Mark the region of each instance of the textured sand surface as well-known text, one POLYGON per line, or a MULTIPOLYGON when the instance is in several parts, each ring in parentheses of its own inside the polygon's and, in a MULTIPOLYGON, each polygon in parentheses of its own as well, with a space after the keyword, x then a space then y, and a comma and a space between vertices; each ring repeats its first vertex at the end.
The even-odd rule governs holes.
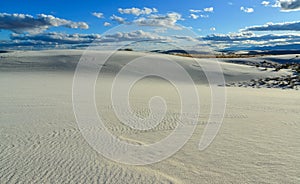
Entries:
MULTIPOLYGON (((173 156, 161 162, 144 166, 133 166, 116 163, 105 158, 90 147, 81 134, 76 123, 72 107, 72 88, 73 72, 80 55, 77 51, 62 52, 56 51, 46 51, 42 52, 31 52, 2 54, 0 62, 0 82, 1 86, 0 99, 0 183, 300 183, 300 92, 295 90, 227 88, 227 106, 224 122, 214 142, 205 151, 199 151, 197 148, 210 111, 209 88, 201 76, 201 68, 191 64, 188 58, 177 58, 182 64, 195 78, 201 101, 201 110, 197 128, 192 137, 184 147, 173 156)), ((101 94, 103 82, 97 82, 96 91, 96 100, 99 113, 104 114, 108 130, 122 139, 132 143, 141 144, 152 143, 169 134, 175 127, 179 104, 178 97, 173 86, 164 81, 150 78, 139 83, 133 88, 130 100, 135 111, 140 116, 148 116, 148 100, 154 95, 159 95, 165 98, 168 105, 168 112, 162 123, 151 131, 142 132, 131 129, 121 124, 116 118, 107 98, 101 94)), ((283 75, 286 71, 276 73, 269 71, 260 71, 253 67, 233 64, 222 63, 226 81, 235 81, 273 75, 283 75)), ((134 53, 121 52, 107 68, 108 73, 122 66, 122 58, 132 58, 140 54, 134 53)))

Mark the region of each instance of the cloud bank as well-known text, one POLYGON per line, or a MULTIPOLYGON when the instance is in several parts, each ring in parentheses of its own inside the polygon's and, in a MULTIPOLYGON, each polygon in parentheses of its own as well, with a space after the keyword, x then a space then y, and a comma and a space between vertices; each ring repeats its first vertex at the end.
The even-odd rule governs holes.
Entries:
POLYGON ((280 45, 282 46, 286 45, 299 44, 300 42, 300 34, 294 33, 295 34, 288 33, 290 34, 270 34, 256 35, 255 33, 251 32, 239 32, 241 33, 219 34, 212 34, 204 37, 200 37, 199 40, 203 40, 207 42, 210 46, 215 48, 218 49, 240 49, 256 47, 269 46, 276 46, 280 45))
POLYGON ((265 6, 269 6, 275 8, 279 8, 282 10, 280 11, 286 12, 295 11, 299 11, 300 9, 300 0, 276 0, 274 5, 273 3, 272 6, 270 1, 262 1, 262 3, 261 4, 265 6))
POLYGON ((295 21, 297 22, 293 22, 275 23, 267 23, 269 24, 255 26, 247 27, 241 31, 300 31, 300 21, 295 21))
POLYGON ((84 22, 75 22, 68 20, 55 17, 51 15, 40 14, 35 17, 25 14, 16 14, 0 13, 0 29, 14 31, 12 32, 19 33, 25 32, 34 33, 38 33, 48 29, 51 27, 57 27, 61 26, 70 28, 74 28, 87 29, 89 28, 88 24, 84 22))
POLYGON ((53 44, 73 44, 92 43, 94 40, 102 38, 100 34, 69 34, 63 33, 51 32, 49 33, 45 33, 37 34, 31 35, 33 34, 12 34, 11 36, 11 40, 20 42, 25 41, 40 41, 47 42, 53 44))
POLYGON ((257 35, 252 32, 243 32, 239 33, 223 34, 215 34, 209 35, 205 37, 202 37, 203 40, 218 41, 229 41, 233 42, 236 41, 253 40, 258 41, 265 41, 277 39, 283 39, 287 40, 295 39, 299 40, 300 38, 300 34, 271 34, 257 35))
POLYGON ((82 47, 94 46, 100 45, 104 43, 117 43, 129 41, 135 42, 138 41, 155 41, 159 42, 168 41, 173 41, 169 37, 161 36, 157 34, 151 32, 147 32, 140 30, 129 32, 119 32, 112 34, 103 35, 97 34, 71 34, 52 32, 47 33, 31 34, 17 34, 15 33, 11 34, 11 41, 4 41, 0 42, 0 48, 11 47, 11 48, 16 47, 30 47, 49 48, 52 46, 59 46, 63 48, 75 48, 78 46, 82 47))

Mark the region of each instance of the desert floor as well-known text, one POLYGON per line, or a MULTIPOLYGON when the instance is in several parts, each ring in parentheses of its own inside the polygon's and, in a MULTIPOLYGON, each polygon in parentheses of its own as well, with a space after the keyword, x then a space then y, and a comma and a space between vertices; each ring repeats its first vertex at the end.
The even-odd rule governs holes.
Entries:
MULTIPOLYGON (((201 69, 194 65, 188 64, 188 57, 179 59, 191 75, 195 75, 196 87, 200 95, 201 105, 200 117, 195 132, 184 147, 169 158, 160 162, 143 166, 133 166, 114 162, 104 157, 93 149, 82 136, 75 119, 72 103, 72 88, 73 76, 76 63, 80 57, 77 51, 62 52, 56 51, 45 51, 43 52, 26 52, 1 54, 0 64, 0 82, 1 86, 0 97, 0 183, 300 183, 300 92, 296 90, 268 89, 263 88, 257 89, 232 87, 226 88, 227 94, 226 111, 223 124, 213 143, 203 151, 198 150, 199 141, 207 121, 210 110, 210 98, 209 87, 205 81, 200 77, 201 69)), ((120 124, 109 105, 109 99, 102 95, 102 87, 101 80, 97 81, 96 92, 96 103, 99 111, 107 122, 108 130, 112 133, 127 141, 140 144, 146 144, 154 142, 167 135, 175 128, 175 120, 173 116, 178 110, 179 105, 178 96, 173 86, 162 80, 150 78, 136 84, 130 97, 133 108, 141 116, 147 116, 148 101, 151 96, 159 95, 166 99, 168 105, 168 112, 161 125, 150 131, 143 132, 133 131, 120 124)), ((276 73, 269 71, 260 71, 253 67, 242 65, 223 63, 224 76, 227 81, 236 81, 262 77, 272 75, 283 75, 289 71, 276 73)), ((116 58, 117 63, 112 62, 111 66, 106 66, 115 69, 122 66, 121 59, 140 54, 121 52, 116 58)), ((203 63, 208 62, 203 59, 203 63)))

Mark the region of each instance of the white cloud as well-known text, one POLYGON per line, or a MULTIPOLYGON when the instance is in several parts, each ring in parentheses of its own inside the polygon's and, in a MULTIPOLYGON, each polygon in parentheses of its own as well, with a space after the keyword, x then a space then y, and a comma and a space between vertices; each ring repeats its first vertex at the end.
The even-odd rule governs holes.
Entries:
POLYGON ((119 23, 120 24, 124 24, 125 23, 125 19, 121 17, 114 15, 113 14, 110 18, 110 19, 119 23))
POLYGON ((203 14, 199 14, 197 13, 206 12, 213 12, 214 8, 213 7, 210 7, 206 8, 202 9, 204 10, 195 9, 191 9, 189 10, 190 14, 190 15, 189 17, 193 19, 198 19, 199 17, 203 18, 207 18, 210 16, 203 14))
POLYGON ((239 9, 246 13, 251 13, 255 11, 253 10, 255 9, 251 8, 244 7, 243 6, 239 9))
POLYGON ((188 10, 192 13, 199 13, 203 11, 201 10, 189 9, 191 10, 188 10))
POLYGON ((264 6, 269 6, 270 4, 270 2, 268 1, 263 1, 260 3, 264 6))
POLYGON ((106 27, 109 26, 111 26, 111 23, 107 22, 105 22, 102 24, 106 27))
POLYGON ((281 7, 280 1, 278 0, 276 0, 275 4, 274 4, 270 7, 279 8, 281 7))
POLYGON ((270 1, 262 1, 261 4, 265 6, 269 6, 270 5, 270 1))
POLYGON ((83 22, 75 22, 68 20, 55 17, 51 15, 40 14, 35 17, 32 16, 27 14, 14 14, 0 13, 0 30, 3 29, 12 31, 18 33, 26 32, 33 33, 39 33, 51 27, 57 27, 61 26, 71 28, 75 28, 88 29, 89 27, 87 23, 83 22))
POLYGON ((132 14, 137 16, 142 15, 149 15, 149 14, 158 12, 156 8, 151 8, 153 9, 145 7, 142 9, 137 8, 133 7, 131 8, 124 9, 120 8, 118 9, 119 13, 124 14, 132 14))
POLYGON ((215 27, 211 27, 210 29, 211 31, 215 31, 217 29, 215 27))
POLYGON ((193 19, 198 19, 199 17, 199 15, 192 14, 191 13, 189 17, 193 19))
POLYGON ((207 12, 213 12, 214 10, 214 8, 212 7, 207 7, 209 8, 204 8, 204 11, 207 12))
POLYGON ((296 22, 292 22, 274 23, 267 23, 269 24, 255 26, 247 27, 241 31, 300 31, 300 21, 294 21, 296 22))
POLYGON ((164 27, 174 29, 180 29, 180 27, 176 25, 176 22, 179 20, 181 20, 181 14, 174 12, 173 13, 169 13, 165 15, 151 15, 146 18, 144 17, 139 18, 139 19, 134 20, 134 23, 140 26, 147 26, 164 27))
POLYGON ((200 17, 203 18, 209 18, 209 15, 205 15, 201 14, 200 17))
POLYGON ((92 15, 100 19, 104 18, 104 17, 103 13, 99 12, 93 12, 92 15))

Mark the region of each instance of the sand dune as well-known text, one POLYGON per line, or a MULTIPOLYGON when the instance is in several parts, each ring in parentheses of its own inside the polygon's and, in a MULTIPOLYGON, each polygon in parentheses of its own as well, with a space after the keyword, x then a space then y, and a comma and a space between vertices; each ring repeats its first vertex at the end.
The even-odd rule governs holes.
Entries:
MULTIPOLYGON (((72 106, 72 84, 75 67, 83 51, 40 51, 0 53, 0 81, 1 87, 0 100, 1 104, 0 109, 0 183, 300 183, 300 176, 300 121, 300 92, 295 90, 267 89, 227 88, 227 98, 226 111, 223 124, 213 143, 204 151, 198 151, 199 140, 207 123, 211 105, 209 87, 203 71, 196 62, 189 58, 156 54, 155 57, 169 57, 175 60, 187 70, 197 84, 196 88, 200 95, 201 109, 194 134, 184 147, 171 157, 158 163, 142 166, 133 166, 111 161, 95 151, 84 139, 77 125, 72 106)), ((145 53, 126 52, 122 51, 113 56, 103 70, 104 81, 97 81, 96 90, 96 103, 99 113, 103 115, 108 130, 113 134, 128 142, 140 145, 152 143, 165 137, 175 129, 180 106, 177 94, 173 86, 163 80, 155 78, 147 78, 137 83, 132 90, 130 101, 134 110, 138 116, 144 117, 149 114, 148 101, 152 96, 159 95, 165 99, 168 106, 166 116, 158 126, 148 131, 142 131, 134 130, 120 123, 113 111, 108 98, 104 94, 103 85, 110 83, 112 75, 117 72, 130 60, 145 55, 145 53)), ((255 67, 230 63, 221 62, 226 82, 232 82, 272 76, 278 76, 290 74, 288 70, 274 72, 270 70, 261 71, 255 67)), ((203 59, 198 60, 203 66, 211 60, 203 59)), ((132 68, 132 75, 140 68, 132 68)))

